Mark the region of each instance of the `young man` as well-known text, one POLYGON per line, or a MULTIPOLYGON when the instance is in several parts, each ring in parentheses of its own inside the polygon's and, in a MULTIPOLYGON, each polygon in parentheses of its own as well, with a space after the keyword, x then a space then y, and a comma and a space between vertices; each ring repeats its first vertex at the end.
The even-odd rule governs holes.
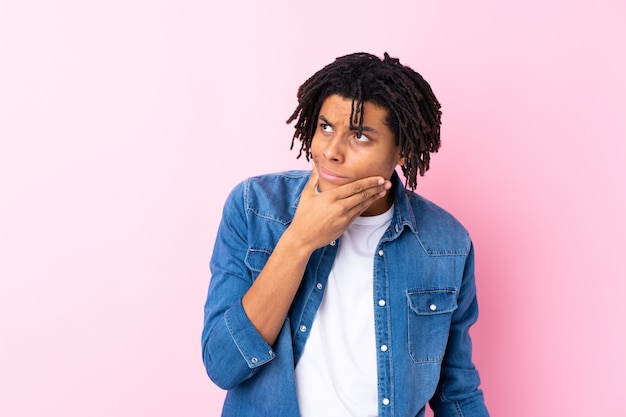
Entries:
POLYGON ((226 202, 211 261, 211 276, 202 337, 203 358, 209 377, 227 393, 222 416, 320 417, 325 416, 423 416, 428 401, 437 416, 488 416, 472 359, 469 327, 478 319, 472 243, 465 229, 450 214, 413 192, 417 180, 429 167, 429 155, 440 147, 440 106, 427 82, 416 72, 385 54, 384 60, 363 52, 341 57, 312 76, 298 90, 299 105, 287 123, 296 120, 294 140, 301 140, 300 153, 312 161, 312 172, 293 171, 250 178, 234 188, 226 202), (395 169, 400 166, 407 182, 402 183, 395 169))

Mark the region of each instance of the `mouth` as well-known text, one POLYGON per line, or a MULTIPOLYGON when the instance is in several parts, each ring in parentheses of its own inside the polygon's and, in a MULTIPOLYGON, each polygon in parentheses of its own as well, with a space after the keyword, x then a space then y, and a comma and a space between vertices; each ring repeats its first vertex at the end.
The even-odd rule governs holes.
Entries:
POLYGON ((318 170, 320 177, 321 177, 330 182, 337 183, 345 183, 348 178, 328 169, 321 166, 318 166, 318 170))

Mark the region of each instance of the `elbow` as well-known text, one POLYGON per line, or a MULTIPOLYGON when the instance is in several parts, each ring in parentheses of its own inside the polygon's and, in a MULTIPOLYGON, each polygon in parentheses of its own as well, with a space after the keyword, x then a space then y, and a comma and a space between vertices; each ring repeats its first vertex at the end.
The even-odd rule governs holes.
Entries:
POLYGON ((226 358, 222 355, 213 355, 207 345, 203 345, 203 361, 208 376, 215 385, 224 390, 229 390, 240 384, 254 374, 254 370, 249 368, 246 364, 240 366, 239 361, 226 358))
POLYGON ((226 372, 219 366, 214 366, 210 363, 205 363, 205 367, 210 380, 218 387, 223 390, 229 390, 237 386, 240 382, 239 380, 235 379, 232 373, 226 372))
POLYGON ((238 384, 237 382, 225 375, 214 372, 210 372, 207 368, 207 373, 211 381, 218 387, 223 390, 229 390, 237 386, 238 384))

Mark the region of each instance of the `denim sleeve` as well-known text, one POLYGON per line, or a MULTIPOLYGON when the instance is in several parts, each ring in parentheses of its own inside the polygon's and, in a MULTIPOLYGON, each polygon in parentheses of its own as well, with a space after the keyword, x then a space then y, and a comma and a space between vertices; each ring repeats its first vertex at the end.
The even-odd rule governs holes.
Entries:
POLYGON ((252 277, 244 261, 248 248, 246 213, 244 207, 245 182, 233 190, 227 199, 218 231, 210 264, 211 270, 211 277, 208 294, 204 309, 204 325, 202 333, 202 354, 206 370, 211 380, 222 389, 230 389, 254 375, 262 365, 274 358, 274 352, 256 330, 246 315, 241 302, 243 296, 252 284, 252 277))
POLYGON ((479 375, 472 362, 472 347, 469 332, 470 327, 476 322, 478 315, 474 269, 474 257, 473 246, 471 246, 465 263, 462 281, 457 302, 458 307, 453 314, 448 343, 443 361, 440 379, 435 395, 430 401, 435 417, 488 417, 488 412, 484 402, 482 391, 478 388, 480 383, 479 375))

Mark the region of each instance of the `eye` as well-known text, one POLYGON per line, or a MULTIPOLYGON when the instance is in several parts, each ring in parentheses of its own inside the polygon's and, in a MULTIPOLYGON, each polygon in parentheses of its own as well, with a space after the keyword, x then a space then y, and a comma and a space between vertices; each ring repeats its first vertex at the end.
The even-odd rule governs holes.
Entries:
POLYGON ((333 131, 331 126, 329 124, 325 123, 320 123, 319 127, 323 132, 330 133, 333 131))
POLYGON ((357 132, 354 137, 357 141, 362 142, 367 142, 371 140, 365 135, 363 134, 359 135, 357 132))

